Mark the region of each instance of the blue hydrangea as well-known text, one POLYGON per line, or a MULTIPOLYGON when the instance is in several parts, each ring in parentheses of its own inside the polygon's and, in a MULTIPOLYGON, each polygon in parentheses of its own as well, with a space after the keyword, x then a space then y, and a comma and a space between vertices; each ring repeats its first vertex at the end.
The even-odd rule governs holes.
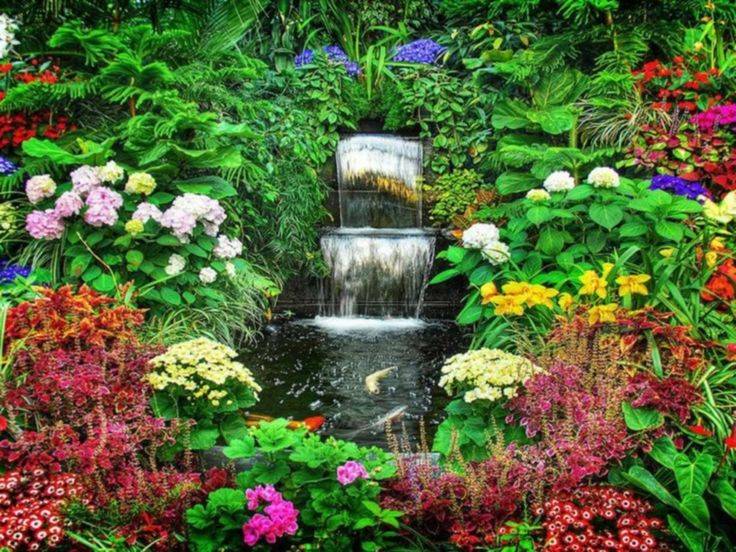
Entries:
MULTIPOLYGON (((334 45, 329 46, 324 46, 322 49, 330 61, 337 63, 342 63, 348 74, 353 77, 360 75, 361 71, 358 63, 351 60, 340 46, 334 45)), ((294 61, 297 68, 313 63, 314 59, 314 51, 310 49, 306 49, 295 57, 294 61)))
POLYGON ((689 181, 673 175, 660 174, 653 177, 650 186, 650 190, 662 190, 694 200, 700 196, 704 196, 708 197, 710 195, 707 189, 698 182, 689 181))
POLYGON ((402 62, 426 64, 435 64, 439 58, 447 49, 433 40, 429 39, 419 39, 398 47, 392 59, 397 62, 402 62))
POLYGON ((0 155, 0 176, 7 176, 12 174, 17 171, 18 167, 12 162, 6 158, 0 155))
POLYGON ((18 277, 28 277, 31 271, 31 267, 26 267, 12 263, 6 259, 0 259, 0 284, 12 282, 14 280, 18 277))

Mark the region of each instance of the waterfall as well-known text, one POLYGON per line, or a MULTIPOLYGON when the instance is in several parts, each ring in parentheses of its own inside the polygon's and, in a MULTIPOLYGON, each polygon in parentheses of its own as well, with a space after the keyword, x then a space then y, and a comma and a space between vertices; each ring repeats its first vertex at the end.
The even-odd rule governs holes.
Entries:
POLYGON ((340 140, 337 151, 337 169, 341 223, 340 228, 327 233, 321 238, 321 249, 330 273, 323 292, 321 315, 347 318, 362 316, 419 318, 424 289, 434 256, 435 236, 421 229, 421 201, 422 145, 418 140, 382 135, 359 134, 340 140))

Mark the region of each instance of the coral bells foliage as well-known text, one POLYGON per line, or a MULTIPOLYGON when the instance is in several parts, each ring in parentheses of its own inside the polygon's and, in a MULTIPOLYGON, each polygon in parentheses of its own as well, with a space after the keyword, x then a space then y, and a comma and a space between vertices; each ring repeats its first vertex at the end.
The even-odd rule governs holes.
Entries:
POLYGON ((84 501, 84 493, 75 475, 67 473, 51 473, 40 467, 29 470, 10 470, 0 476, 0 549, 25 550, 31 551, 57 547, 61 542, 64 534, 61 509, 71 501, 84 501))
POLYGON ((542 524, 545 531, 545 550, 552 552, 597 552, 603 550, 652 552, 670 549, 660 542, 658 535, 664 526, 662 520, 651 515, 652 506, 647 502, 636 497, 629 491, 607 486, 584 486, 567 493, 560 494, 549 499, 535 509, 535 513, 542 517, 542 524))
POLYGON ((46 289, 38 289, 42 297, 32 302, 25 302, 9 310, 5 331, 8 347, 15 341, 23 341, 24 347, 34 350, 65 349, 75 347, 100 347, 117 343, 136 341, 135 327, 143 323, 143 311, 116 304, 114 299, 100 294, 84 285, 77 292, 70 286, 65 286, 56 290, 46 289))

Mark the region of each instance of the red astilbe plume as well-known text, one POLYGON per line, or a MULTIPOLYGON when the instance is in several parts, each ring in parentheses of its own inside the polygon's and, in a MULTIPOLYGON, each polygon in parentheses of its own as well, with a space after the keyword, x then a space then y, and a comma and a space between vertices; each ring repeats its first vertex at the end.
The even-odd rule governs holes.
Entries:
POLYGON ((126 306, 117 304, 115 299, 100 294, 86 286, 81 286, 77 292, 70 286, 64 286, 56 290, 42 288, 38 291, 44 296, 33 301, 23 303, 9 310, 6 326, 7 347, 12 347, 14 342, 22 340, 24 347, 33 350, 43 349, 47 350, 80 347, 110 346, 117 342, 137 342, 135 327, 142 324, 144 317, 143 311, 126 306))
POLYGON ((604 550, 636 551, 645 552, 665 551, 669 549, 658 536, 664 528, 663 520, 650 515, 652 507, 647 501, 636 497, 630 491, 608 486, 583 486, 570 491, 553 496, 535 508, 535 513, 542 518, 542 525, 546 533, 544 549, 550 552, 598 552, 604 550))

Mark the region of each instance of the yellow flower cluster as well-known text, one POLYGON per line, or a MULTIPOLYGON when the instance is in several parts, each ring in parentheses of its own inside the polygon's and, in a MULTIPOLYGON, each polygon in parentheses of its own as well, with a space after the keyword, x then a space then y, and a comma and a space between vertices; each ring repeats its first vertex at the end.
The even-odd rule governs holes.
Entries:
POLYGON ((497 316, 512 315, 519 316, 523 314, 525 309, 537 306, 542 306, 552 309, 553 305, 551 299, 558 295, 558 291, 541 285, 522 282, 511 281, 502 286, 502 293, 499 294, 493 281, 483 285, 480 290, 482 304, 492 303, 495 307, 494 312, 497 316))
MULTIPOLYGON (((600 275, 594 270, 586 270, 580 277, 580 281, 583 285, 579 291, 580 295, 596 295, 602 299, 607 297, 608 293, 608 278, 614 266, 612 263, 603 263, 602 267, 602 271, 600 275)), ((618 292, 621 297, 636 294, 647 296, 648 290, 645 284, 652 278, 644 273, 638 275, 622 275, 617 277, 615 281, 619 286, 618 292)))
POLYGON ((241 363, 234 360, 238 354, 229 347, 206 338, 198 338, 171 346, 165 353, 154 358, 150 362, 153 369, 146 377, 149 384, 156 390, 165 390, 172 387, 178 387, 191 394, 192 398, 206 397, 213 406, 219 406, 221 400, 228 396, 228 384, 239 383, 253 390, 255 396, 262 388, 256 383, 250 370, 241 363))
POLYGON ((156 187, 156 181, 150 174, 143 172, 137 172, 129 175, 128 180, 125 185, 125 191, 128 193, 139 193, 145 195, 150 195, 156 187))
POLYGON ((143 222, 137 219, 131 219, 125 223, 124 227, 125 231, 133 236, 137 235, 143 232, 144 228, 143 222))
POLYGON ((479 399, 494 401, 503 398, 512 398, 516 396, 520 385, 533 375, 542 371, 542 369, 523 357, 515 355, 496 349, 489 349, 485 348, 456 355, 447 360, 442 369, 442 374, 439 384, 450 394, 458 390, 465 390, 463 397, 466 402, 470 403, 479 399))

